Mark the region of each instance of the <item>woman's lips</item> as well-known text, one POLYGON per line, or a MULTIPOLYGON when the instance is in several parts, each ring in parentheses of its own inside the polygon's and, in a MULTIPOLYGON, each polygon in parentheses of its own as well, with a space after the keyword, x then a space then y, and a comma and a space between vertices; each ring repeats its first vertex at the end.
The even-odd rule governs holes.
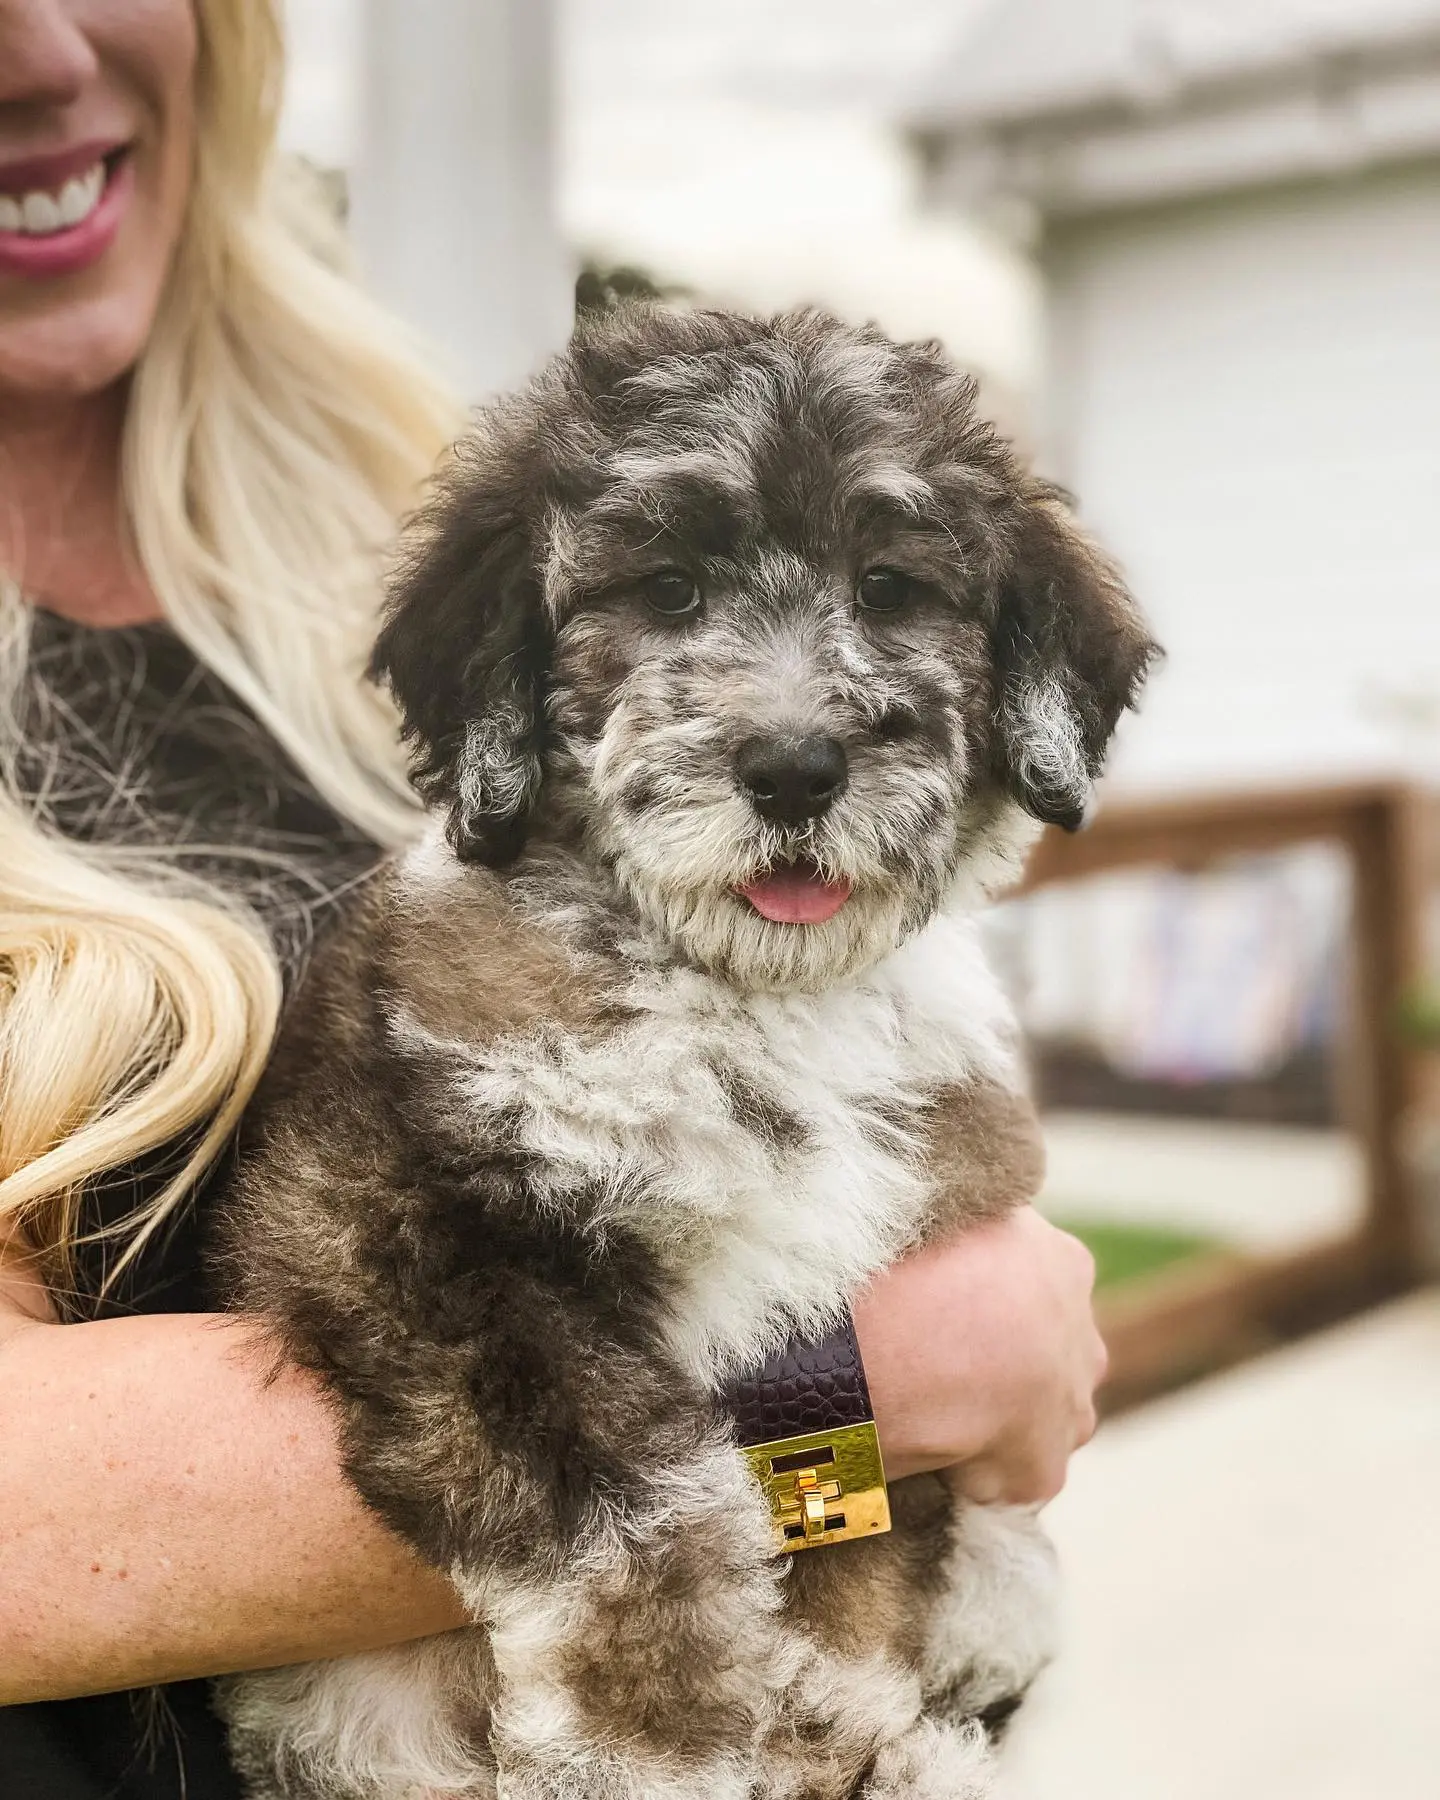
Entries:
POLYGON ((57 189, 67 180, 83 174, 97 163, 116 157, 127 148, 128 140, 123 136, 109 136, 81 142, 65 150, 25 157, 0 160, 0 194, 16 196, 33 191, 47 191, 57 189))
POLYGON ((77 171, 62 173, 61 163, 69 169, 75 157, 48 159, 44 164, 53 187, 32 186, 40 161, 0 168, 0 196, 9 204, 3 209, 7 222, 17 208, 30 226, 37 196, 43 201, 41 229, 0 229, 0 274, 9 273, 35 279, 46 279, 78 272, 100 260, 113 242, 133 193, 134 179, 131 156, 122 153, 100 163, 105 175, 99 196, 85 216, 68 225, 56 211, 64 202, 67 185, 85 181, 85 169, 95 169, 95 159, 77 171))
POLYGON ((848 880, 826 881, 814 865, 804 863, 775 869, 751 883, 741 885, 737 890, 761 916, 772 922, 807 925, 824 923, 836 915, 850 899, 852 887, 848 880))

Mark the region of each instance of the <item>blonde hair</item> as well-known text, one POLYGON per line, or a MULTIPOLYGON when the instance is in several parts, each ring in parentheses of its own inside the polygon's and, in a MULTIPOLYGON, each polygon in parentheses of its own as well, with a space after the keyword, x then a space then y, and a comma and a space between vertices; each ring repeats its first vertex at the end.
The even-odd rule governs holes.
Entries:
MULTIPOLYGON (((456 407, 397 324, 347 279, 342 234, 317 184, 275 154, 283 43, 272 0, 198 0, 197 149, 188 214, 151 335, 131 381, 122 452, 123 497, 136 552, 172 629, 247 704, 336 811, 384 844, 403 840, 416 820, 388 703, 361 677, 378 610, 381 551, 460 422, 456 407)), ((55 1289, 69 1282, 86 1187, 105 1171, 179 1140, 186 1152, 158 1193, 130 1217, 111 1280, 160 1228, 229 1138, 267 1058, 282 995, 276 954, 257 921, 231 899, 178 876, 161 851, 75 846, 47 832, 17 791, 18 722, 31 615, 15 583, 0 581, 0 1241, 17 1225, 55 1289)))

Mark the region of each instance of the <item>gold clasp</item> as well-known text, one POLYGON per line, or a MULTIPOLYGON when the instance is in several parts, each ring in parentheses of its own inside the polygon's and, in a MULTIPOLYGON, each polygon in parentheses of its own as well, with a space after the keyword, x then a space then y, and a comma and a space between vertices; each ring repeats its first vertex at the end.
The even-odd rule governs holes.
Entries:
POLYGON ((890 1530, 891 1524, 878 1436, 872 1424, 860 1424, 745 1448, 744 1454, 770 1503, 779 1550, 790 1551, 852 1540, 890 1530))
POLYGON ((841 1484, 834 1480, 821 1482, 817 1468, 807 1467, 796 1472, 790 1497, 781 1499, 777 1516, 783 1530, 799 1523, 803 1538, 808 1545, 824 1538, 828 1515, 827 1501, 838 1502, 842 1497, 841 1484))

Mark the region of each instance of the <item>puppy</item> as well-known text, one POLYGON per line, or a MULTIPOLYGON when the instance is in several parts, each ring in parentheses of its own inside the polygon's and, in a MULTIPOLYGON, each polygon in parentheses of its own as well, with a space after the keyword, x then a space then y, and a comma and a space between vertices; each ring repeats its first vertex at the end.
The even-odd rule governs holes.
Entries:
POLYGON ((717 1394, 794 1333, 823 1331, 858 1287, 909 1247, 1022 1202, 1038 1187, 1042 1157, 1008 1011, 977 946, 975 908, 1014 872, 1040 821, 1078 825, 1118 716, 1134 701, 1154 648, 1116 573, 976 413, 974 386, 932 346, 898 345, 809 311, 771 320, 633 307, 592 325, 522 393, 483 413, 416 529, 373 662, 398 699, 433 834, 374 880, 358 916, 317 969, 276 1060, 266 1125, 229 1225, 237 1305, 269 1320, 280 1352, 323 1376, 335 1398, 348 1476, 375 1511, 456 1585, 475 1627, 404 1648, 233 1680, 223 1692, 235 1756, 257 1800, 388 1800, 440 1794, 527 1800, 970 1799, 990 1792, 987 1722, 1010 1711, 1049 1652, 1050 1557, 1031 1517, 960 1504, 938 1476, 892 1484, 893 1532, 786 1560, 717 1394))

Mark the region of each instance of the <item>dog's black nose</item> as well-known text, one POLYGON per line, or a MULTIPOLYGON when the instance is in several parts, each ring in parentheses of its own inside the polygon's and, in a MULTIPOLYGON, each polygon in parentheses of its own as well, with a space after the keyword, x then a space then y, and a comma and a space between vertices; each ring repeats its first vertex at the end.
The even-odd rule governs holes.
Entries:
POLYGON ((823 814, 843 792, 848 781, 846 753, 842 744, 833 738, 818 736, 768 738, 752 737, 740 745, 735 758, 735 774, 763 818, 786 825, 801 825, 823 814))

